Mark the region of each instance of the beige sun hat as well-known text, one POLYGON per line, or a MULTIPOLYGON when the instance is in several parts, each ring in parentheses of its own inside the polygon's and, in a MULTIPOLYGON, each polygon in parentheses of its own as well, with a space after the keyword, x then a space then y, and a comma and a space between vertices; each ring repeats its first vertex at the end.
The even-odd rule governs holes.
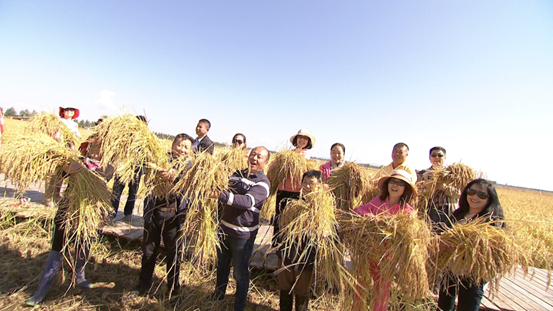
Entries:
POLYGON ((378 187, 382 190, 386 181, 392 178, 395 178, 403 181, 407 183, 411 189, 413 194, 412 197, 413 198, 417 197, 418 193, 417 192, 417 188, 416 188, 411 176, 408 172, 404 170, 398 169, 399 170, 394 170, 390 176, 386 176, 379 179, 378 183, 378 187))
POLYGON ((309 137, 310 139, 310 141, 307 146, 306 149, 310 149, 314 147, 316 141, 314 136, 306 129, 300 129, 297 134, 293 135, 290 139, 290 142, 295 146, 294 141, 298 135, 303 136, 309 137))

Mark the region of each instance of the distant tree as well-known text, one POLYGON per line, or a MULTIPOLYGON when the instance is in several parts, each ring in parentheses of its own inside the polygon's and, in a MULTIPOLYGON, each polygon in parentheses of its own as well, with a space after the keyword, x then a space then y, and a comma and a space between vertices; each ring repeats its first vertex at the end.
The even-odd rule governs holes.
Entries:
POLYGON ((28 117, 31 116, 31 111, 30 113, 28 109, 24 109, 26 110, 21 110, 20 113, 20 115, 24 117, 28 117))
POLYGON ((33 116, 39 115, 37 114, 39 113, 35 110, 33 110, 31 114, 33 116))
POLYGON ((172 135, 156 132, 153 133, 156 134, 159 138, 169 140, 174 140, 175 136, 176 135, 172 135))
POLYGON ((17 114, 16 110, 12 107, 11 107, 7 109, 4 113, 5 116, 16 116, 17 114))
POLYGON ((79 121, 78 122, 78 126, 82 128, 89 128, 94 126, 95 124, 95 123, 89 120, 81 120, 79 121))

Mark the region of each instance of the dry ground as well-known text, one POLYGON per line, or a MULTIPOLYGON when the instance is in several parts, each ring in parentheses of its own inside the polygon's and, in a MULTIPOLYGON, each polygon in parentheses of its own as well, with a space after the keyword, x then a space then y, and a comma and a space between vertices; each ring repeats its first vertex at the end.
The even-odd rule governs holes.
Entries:
MULTIPOLYGON (((212 270, 199 268, 187 262, 182 265, 181 280, 184 289, 181 302, 177 307, 167 301, 163 277, 166 269, 161 260, 156 268, 154 278, 154 288, 151 298, 131 297, 129 293, 137 282, 140 266, 141 251, 140 245, 135 242, 128 242, 111 237, 103 236, 94 243, 86 276, 92 281, 98 283, 98 287, 85 292, 74 289, 69 286, 71 273, 65 268, 65 280, 50 293, 43 304, 33 309, 42 310, 232 310, 234 284, 232 280, 227 293, 230 295, 222 305, 215 304, 208 299, 215 285, 215 277, 212 270)), ((38 213, 33 218, 25 219, 17 218, 12 210, 16 200, 0 195, 0 276, 0 310, 30 310, 22 304, 36 290, 39 276, 50 247, 51 228, 54 210, 35 203, 30 204, 38 213)), ((541 268, 553 262, 553 229, 551 218, 553 211, 553 194, 527 190, 499 187, 498 191, 508 218, 514 220, 511 226, 522 236, 526 237, 542 259, 541 268)), ((247 310, 278 310, 278 291, 276 279, 269 270, 253 270, 252 279, 247 310)), ((319 296, 312 300, 311 310, 340 310, 337 295, 318 290, 319 296)), ((20 121, 6 120, 7 129, 14 129, 23 125, 20 121)))

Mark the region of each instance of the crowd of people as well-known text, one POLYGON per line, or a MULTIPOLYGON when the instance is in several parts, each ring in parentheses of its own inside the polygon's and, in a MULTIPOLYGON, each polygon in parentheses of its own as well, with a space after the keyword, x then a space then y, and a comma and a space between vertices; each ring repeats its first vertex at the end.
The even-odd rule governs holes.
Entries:
MULTIPOLYGON (((236 282, 234 310, 245 310, 250 279, 249 265, 260 224, 260 213, 263 205, 270 195, 270 182, 264 171, 274 169, 268 165, 271 154, 265 146, 259 146, 247 149, 245 134, 237 133, 232 139, 232 147, 244 150, 248 166, 231 174, 226 192, 213 189, 210 197, 218 201, 222 211, 219 222, 221 236, 216 265, 217 277, 213 297, 215 301, 224 301, 232 265, 236 282)), ((150 195, 144 199, 144 231, 142 265, 136 288, 137 295, 145 295, 151 290, 152 277, 161 240, 165 246, 167 273, 167 287, 170 298, 180 298, 179 270, 182 248, 178 240, 178 232, 181 228, 186 214, 188 198, 184 198, 177 193, 162 198, 150 195)), ((436 182, 435 176, 445 167, 446 149, 438 146, 431 148, 429 153, 430 167, 418 172, 409 166, 406 160, 410 151, 406 143, 397 143, 392 150, 392 162, 379 170, 373 177, 381 194, 365 204, 356 208, 352 212, 364 217, 377 215, 384 218, 401 212, 417 217, 411 202, 417 197, 419 187, 436 182)), ((428 221, 434 233, 438 235, 456 223, 464 223, 482 218, 494 225, 504 217, 497 193, 492 183, 483 179, 475 179, 461 189, 446 183, 435 184, 435 190, 425 209, 428 221)), ((344 166, 346 147, 341 143, 335 143, 330 148, 330 161, 321 165, 319 170, 306 171, 300 180, 289 177, 277 183, 275 216, 270 220, 275 232, 271 243, 277 248, 282 244, 283 237, 280 233, 280 217, 291 200, 301 200, 318 184, 323 184, 339 169, 344 166)), ((314 258, 296 258, 278 250, 280 310, 308 310, 310 289, 313 282, 314 258)), ((203 152, 214 154, 214 144, 208 136, 211 124, 207 119, 200 119, 195 129, 196 139, 186 134, 178 134, 173 141, 168 157, 172 168, 158 172, 166 180, 176 184, 181 177, 182 166, 191 154, 203 152)), ((436 285, 439 310, 478 310, 483 294, 484 283, 475 284, 461 277, 450 278, 436 285), (457 308, 454 303, 459 296, 457 308)), ((58 210, 51 251, 44 266, 37 292, 27 300, 27 304, 36 305, 44 299, 52 285, 52 281, 61 264, 61 252, 64 239, 61 220, 64 216, 64 199, 57 199, 58 210)), ((371 280, 358 280, 359 287, 371 281, 374 289, 371 310, 388 310, 391 283, 380 276, 380 263, 370 261, 371 280)), ((316 143, 315 137, 307 129, 301 129, 289 139, 295 152, 306 159, 310 159, 309 151, 316 143)), ((87 243, 81 243, 76 256, 76 285, 81 288, 89 288, 92 284, 85 278, 84 269, 90 248, 87 243)), ((124 221, 128 221, 132 214, 142 172, 140 168, 129 185, 129 195, 124 210, 124 221)), ((80 114, 77 108, 60 108, 60 119, 70 130, 75 130, 73 119, 80 114)), ((116 175, 113 190, 113 215, 117 214, 121 194, 125 186, 116 175)), ((63 168, 65 176, 78 173, 82 169, 98 169, 81 163, 73 163, 63 168)), ((358 299, 353 302, 353 310, 363 310, 363 302, 358 299)), ((440 251, 450 251, 449 247, 441 245, 440 251)), ((93 157, 94 153, 86 151, 82 154, 93 157)), ((144 117, 138 116, 140 120, 147 122, 144 117)))

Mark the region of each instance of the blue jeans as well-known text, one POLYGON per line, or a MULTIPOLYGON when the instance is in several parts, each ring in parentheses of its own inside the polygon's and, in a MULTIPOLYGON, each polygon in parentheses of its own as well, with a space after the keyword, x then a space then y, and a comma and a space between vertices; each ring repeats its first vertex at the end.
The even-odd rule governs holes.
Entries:
POLYGON ((485 284, 473 284, 469 280, 464 278, 456 279, 445 276, 448 278, 447 285, 443 285, 440 289, 438 303, 438 310, 445 311, 451 311, 455 310, 460 311, 478 311, 484 292, 483 288, 485 284), (457 309, 455 309, 455 301, 458 295, 458 302, 457 309))
POLYGON ((229 278, 231 262, 234 269, 234 278, 237 284, 234 307, 234 311, 243 311, 246 305, 247 295, 249 287, 249 263, 253 250, 255 235, 247 239, 242 239, 226 235, 222 241, 220 249, 218 252, 217 275, 217 282, 215 290, 215 296, 219 299, 224 299, 229 278))

